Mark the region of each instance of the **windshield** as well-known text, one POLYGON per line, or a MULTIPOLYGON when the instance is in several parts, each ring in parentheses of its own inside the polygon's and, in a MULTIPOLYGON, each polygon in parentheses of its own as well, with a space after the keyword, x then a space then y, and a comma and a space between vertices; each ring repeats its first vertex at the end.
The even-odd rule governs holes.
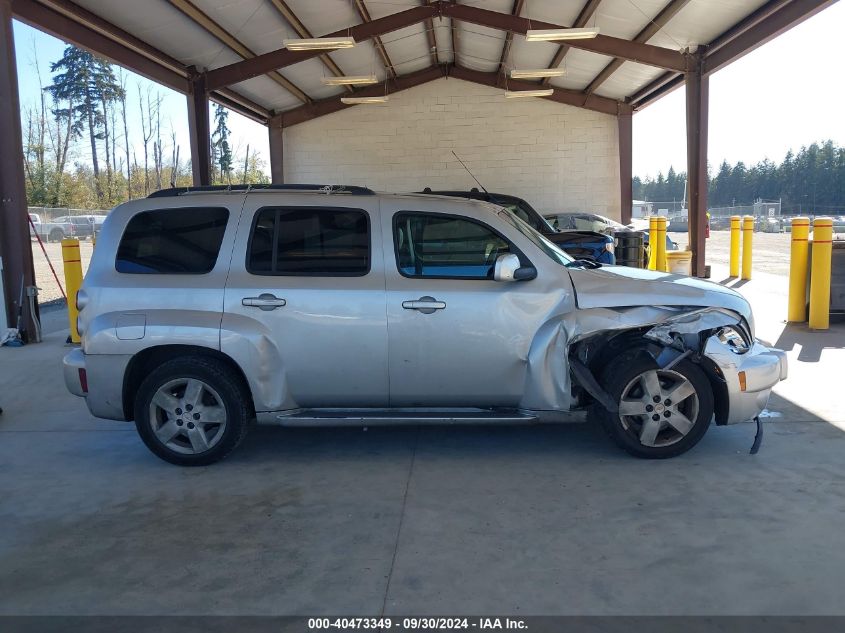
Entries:
POLYGON ((506 208, 506 211, 498 213, 500 216, 511 224, 527 238, 531 241, 549 257, 556 262, 564 266, 570 263, 574 260, 556 245, 519 217, 506 208))
POLYGON ((501 200, 494 202, 504 208, 536 230, 540 232, 554 233, 556 231, 547 220, 538 213, 524 201, 521 202, 501 200))

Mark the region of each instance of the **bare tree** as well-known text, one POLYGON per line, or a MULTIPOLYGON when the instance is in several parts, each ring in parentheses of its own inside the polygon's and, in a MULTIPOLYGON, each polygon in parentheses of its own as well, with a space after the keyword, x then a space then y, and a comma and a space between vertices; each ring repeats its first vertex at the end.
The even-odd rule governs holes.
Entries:
POLYGON ((121 111, 124 133, 124 148, 126 159, 127 191, 127 198, 132 200, 132 181, 131 170, 130 149, 130 145, 128 129, 126 101, 127 96, 126 85, 126 77, 120 69, 119 80, 122 88, 121 111))

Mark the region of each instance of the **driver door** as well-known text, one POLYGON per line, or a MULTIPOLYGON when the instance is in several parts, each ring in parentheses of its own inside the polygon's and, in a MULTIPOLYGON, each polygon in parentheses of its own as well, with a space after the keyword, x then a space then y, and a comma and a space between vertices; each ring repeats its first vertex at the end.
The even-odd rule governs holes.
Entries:
POLYGON ((521 315, 524 298, 532 282, 496 282, 493 278, 496 257, 518 250, 500 233, 482 220, 454 214, 391 208, 382 201, 382 230, 384 234, 388 325, 388 366, 391 407, 515 407, 521 399, 525 383, 526 359, 535 324, 521 315))

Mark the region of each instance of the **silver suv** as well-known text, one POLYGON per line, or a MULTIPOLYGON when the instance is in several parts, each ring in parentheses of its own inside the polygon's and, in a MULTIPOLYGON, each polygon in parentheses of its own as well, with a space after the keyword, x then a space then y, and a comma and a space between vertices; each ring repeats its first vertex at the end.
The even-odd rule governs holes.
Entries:
POLYGON ((179 465, 204 465, 223 458, 240 443, 252 421, 287 426, 498 422, 513 423, 597 419, 621 448, 639 457, 662 458, 681 454, 699 441, 714 418, 718 426, 750 420, 766 406, 772 387, 787 376, 786 356, 755 341, 751 309, 744 297, 722 286, 688 277, 574 260, 521 220, 491 203, 440 196, 377 194, 361 187, 286 186, 168 190, 119 206, 107 217, 77 302, 82 345, 63 360, 66 384, 98 418, 133 420, 142 439, 157 456, 179 465))

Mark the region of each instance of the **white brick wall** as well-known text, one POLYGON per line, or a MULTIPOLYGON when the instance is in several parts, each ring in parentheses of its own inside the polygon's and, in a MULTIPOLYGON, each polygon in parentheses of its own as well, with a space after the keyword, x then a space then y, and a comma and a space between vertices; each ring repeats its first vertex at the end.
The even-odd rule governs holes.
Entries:
POLYGON ((468 189, 476 184, 450 153, 453 149, 488 190, 522 196, 540 211, 590 211, 618 219, 620 203, 617 130, 616 117, 540 99, 505 99, 500 90, 447 77, 392 95, 388 104, 376 106, 358 106, 285 129, 284 137, 285 182, 293 183, 338 183, 363 185, 382 191, 416 191, 426 187, 468 189))

